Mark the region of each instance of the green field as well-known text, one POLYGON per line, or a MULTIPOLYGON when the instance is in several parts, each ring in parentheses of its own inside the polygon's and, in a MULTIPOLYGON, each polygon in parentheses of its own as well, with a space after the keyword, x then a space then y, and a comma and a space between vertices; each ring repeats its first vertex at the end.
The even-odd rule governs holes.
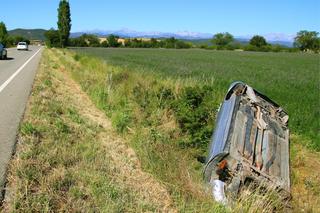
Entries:
POLYGON ((86 54, 99 57, 105 60, 109 64, 122 67, 130 72, 134 71, 144 75, 150 74, 158 79, 167 80, 199 86, 208 85, 212 87, 212 96, 214 100, 212 108, 216 108, 221 101, 230 83, 234 81, 242 81, 252 86, 259 91, 265 94, 284 108, 289 113, 290 119, 290 128, 292 133, 297 134, 303 137, 308 141, 306 145, 316 150, 320 151, 319 120, 319 55, 314 54, 292 53, 273 53, 251 52, 219 51, 209 51, 196 49, 184 50, 152 49, 121 49, 83 48, 84 49, 73 49, 81 54, 86 54))
POLYGON ((5 212, 24 211, 29 208, 33 211, 57 211, 158 212, 183 212, 286 212, 286 203, 274 193, 245 193, 238 197, 230 209, 222 206, 212 200, 212 196, 202 177, 203 164, 199 162, 205 155, 211 137, 218 108, 230 83, 236 80, 245 81, 266 94, 284 107, 291 115, 291 139, 290 154, 292 205, 293 210, 311 212, 319 208, 320 189, 319 180, 320 156, 314 150, 319 148, 317 141, 317 68, 318 59, 316 55, 302 54, 286 54, 191 50, 137 49, 87 49, 72 51, 61 49, 45 49, 28 107, 20 129, 17 151, 9 170, 8 188, 12 189, 13 195, 4 208, 5 212), (304 145, 308 145, 310 149, 306 149, 304 145))

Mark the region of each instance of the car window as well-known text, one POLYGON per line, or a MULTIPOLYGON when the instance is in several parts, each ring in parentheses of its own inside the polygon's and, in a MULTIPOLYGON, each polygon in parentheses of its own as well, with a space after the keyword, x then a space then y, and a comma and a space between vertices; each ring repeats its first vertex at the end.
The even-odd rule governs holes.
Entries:
POLYGON ((24 42, 19 42, 18 45, 26 45, 26 43, 24 42))

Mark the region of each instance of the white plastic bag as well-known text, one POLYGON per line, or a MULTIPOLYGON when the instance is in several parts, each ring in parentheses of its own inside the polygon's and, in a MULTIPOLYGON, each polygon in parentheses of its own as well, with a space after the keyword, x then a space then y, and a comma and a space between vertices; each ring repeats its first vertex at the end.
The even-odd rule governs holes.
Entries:
POLYGON ((227 201, 224 190, 225 183, 223 181, 219 180, 215 179, 217 180, 212 180, 211 179, 210 184, 212 187, 212 194, 215 200, 220 203, 224 205, 228 204, 227 203, 227 201))

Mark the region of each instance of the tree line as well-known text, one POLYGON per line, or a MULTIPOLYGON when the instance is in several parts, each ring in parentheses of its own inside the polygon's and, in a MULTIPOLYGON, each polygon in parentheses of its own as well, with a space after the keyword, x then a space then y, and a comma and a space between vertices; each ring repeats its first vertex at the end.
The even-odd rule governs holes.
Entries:
MULTIPOLYGON (((178 49, 195 47, 191 43, 180 40, 173 37, 164 39, 157 39, 153 38, 149 39, 125 38, 120 39, 118 35, 109 35, 104 41, 100 42, 100 40, 96 35, 84 34, 77 38, 69 38, 71 26, 71 16, 69 2, 66 0, 61 0, 59 4, 58 13, 58 30, 52 29, 46 32, 46 44, 50 47, 63 47, 67 46, 80 47, 118 47, 141 48, 174 48, 178 49)), ((319 33, 314 31, 304 31, 297 32, 297 35, 294 40, 294 48, 290 48, 282 45, 270 45, 263 36, 256 35, 251 38, 248 44, 243 44, 235 40, 233 35, 227 32, 225 33, 216 33, 211 40, 212 46, 200 46, 201 48, 223 50, 223 49, 234 50, 238 49, 248 51, 272 51, 276 52, 283 51, 295 51, 297 50, 319 52, 320 46, 320 42, 319 33)))
POLYGON ((71 14, 69 2, 66 0, 60 0, 58 10, 58 18, 57 25, 58 29, 56 30, 53 28, 45 32, 45 36, 46 40, 45 39, 46 46, 50 47, 48 48, 55 47, 64 48, 68 46, 69 45, 69 41, 71 26, 72 26, 71 21, 71 14))
POLYGON ((18 42, 25 42, 29 44, 30 44, 30 40, 22 36, 15 36, 9 35, 5 24, 3 23, 5 22, 0 22, 0 44, 1 42, 4 46, 9 47, 14 46, 18 44, 18 42))
MULTIPOLYGON (((290 48, 282 45, 273 45, 267 42, 264 36, 256 35, 251 38, 248 44, 244 44, 234 39, 234 36, 227 32, 223 33, 218 33, 214 35, 211 41, 212 45, 203 45, 197 46, 191 43, 180 40, 173 37, 162 39, 150 38, 152 39, 122 38, 116 35, 110 35, 101 42, 99 38, 95 35, 88 34, 84 34, 76 38, 70 38, 71 22, 71 15, 69 2, 66 0, 60 0, 58 11, 58 15, 57 30, 52 28, 45 33, 46 40, 46 44, 49 48, 52 47, 64 48, 68 46, 79 47, 118 47, 141 48, 174 48, 178 49, 196 47, 207 49, 224 50, 231 50, 260 51, 273 51, 277 52, 282 51, 307 51, 320 52, 320 43, 319 32, 302 30, 303 31, 298 32, 294 40, 294 47, 290 48)), ((21 36, 9 36, 5 24, 0 21, 0 42, 8 46, 16 45, 20 41, 25 41, 29 43, 31 42, 21 36)))
POLYGON ((149 38, 151 39, 135 38, 120 38, 119 36, 111 34, 105 38, 101 38, 101 40, 98 36, 91 34, 84 34, 79 37, 75 38, 69 38, 69 46, 76 47, 116 47, 139 48, 174 48, 176 49, 189 48, 193 47, 191 43, 182 41, 177 39, 173 37, 169 38, 161 39, 149 38))
POLYGON ((213 46, 203 45, 200 47, 206 49, 229 50, 239 49, 247 51, 272 51, 276 52, 283 51, 312 51, 318 53, 320 50, 320 40, 319 33, 315 31, 309 31, 303 30, 299 31, 294 39, 293 48, 277 44, 271 45, 273 44, 268 43, 264 37, 259 35, 255 35, 250 39, 248 44, 244 44, 239 42, 234 39, 233 35, 227 32, 225 33, 218 33, 214 35, 211 41, 212 45, 213 46))
POLYGON ((178 49, 187 48, 191 48, 193 44, 179 40, 173 37, 164 39, 157 39, 153 38, 149 39, 142 39, 132 38, 120 39, 120 37, 116 35, 109 35, 104 41, 100 42, 100 40, 96 35, 88 34, 84 34, 79 37, 75 38, 70 38, 71 20, 71 15, 69 2, 65 0, 61 0, 59 4, 58 11, 58 21, 57 23, 58 29, 56 30, 52 28, 45 33, 46 41, 46 45, 49 47, 58 47, 63 48, 67 46, 78 47, 118 47, 141 48, 174 48, 178 49))
POLYGON ((152 39, 132 38, 121 38, 118 36, 112 34, 101 40, 98 36, 90 34, 84 34, 76 38, 70 38, 68 45, 74 47, 117 47, 140 48, 171 48, 180 49, 196 47, 198 48, 220 50, 233 50, 256 51, 261 51, 266 52, 271 51, 275 52, 286 51, 290 52, 297 51, 308 51, 319 52, 320 42, 319 33, 314 31, 300 31, 295 38, 293 47, 289 47, 277 44, 270 44, 263 36, 255 35, 250 39, 248 43, 242 43, 234 39, 233 35, 229 33, 216 33, 211 40, 212 45, 195 45, 190 42, 186 42, 175 38, 174 37, 162 39, 150 38, 152 39))
MULTIPOLYGON (((58 29, 56 30, 52 28, 45 33, 46 41, 45 41, 47 46, 50 47, 57 47, 64 48, 68 46, 69 42, 70 33, 71 27, 71 15, 69 2, 66 0, 60 0, 58 10, 58 21, 57 23, 58 29)), ((4 44, 7 47, 15 45, 19 42, 24 41, 28 43, 29 45, 30 41, 22 36, 9 36, 7 30, 6 25, 2 22, 0 22, 0 42, 4 44)))

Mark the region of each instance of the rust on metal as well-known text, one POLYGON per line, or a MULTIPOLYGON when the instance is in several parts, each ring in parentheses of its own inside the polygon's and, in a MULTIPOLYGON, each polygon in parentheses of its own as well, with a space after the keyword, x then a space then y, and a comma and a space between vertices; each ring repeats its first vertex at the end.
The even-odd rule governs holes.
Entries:
POLYGON ((285 111, 278 105, 267 97, 242 82, 235 82, 230 86, 225 99, 219 111, 218 117, 209 152, 204 172, 204 177, 207 182, 214 183, 218 183, 222 182, 219 186, 225 186, 226 194, 230 194, 234 195, 238 193, 240 188, 249 180, 256 183, 264 183, 264 185, 272 185, 281 190, 285 190, 289 196, 290 194, 289 155, 289 136, 288 121, 289 117, 285 111))

